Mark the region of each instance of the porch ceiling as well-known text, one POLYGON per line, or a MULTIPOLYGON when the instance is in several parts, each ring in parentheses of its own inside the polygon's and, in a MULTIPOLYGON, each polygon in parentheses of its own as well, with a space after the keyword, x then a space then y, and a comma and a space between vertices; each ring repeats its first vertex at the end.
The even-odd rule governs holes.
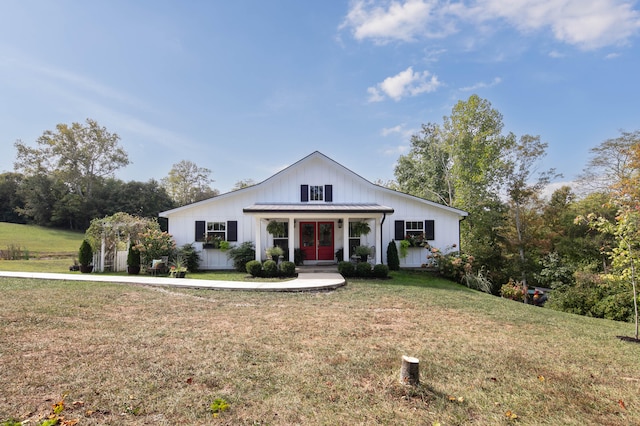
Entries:
POLYGON ((390 214, 394 212, 393 208, 377 204, 359 203, 326 203, 322 204, 304 203, 257 203, 243 209, 243 213, 342 213, 346 214, 361 213, 385 213, 390 214))

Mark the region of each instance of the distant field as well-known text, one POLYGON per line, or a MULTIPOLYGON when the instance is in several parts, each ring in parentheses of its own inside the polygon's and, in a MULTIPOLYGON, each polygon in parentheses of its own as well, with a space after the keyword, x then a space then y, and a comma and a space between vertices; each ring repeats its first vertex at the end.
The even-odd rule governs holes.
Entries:
POLYGON ((31 225, 25 225, 0 222, 0 250, 5 250, 10 246, 18 247, 23 251, 28 251, 29 257, 38 259, 47 258, 65 258, 67 259, 77 257, 77 252, 84 237, 84 232, 75 232, 42 227, 31 225))

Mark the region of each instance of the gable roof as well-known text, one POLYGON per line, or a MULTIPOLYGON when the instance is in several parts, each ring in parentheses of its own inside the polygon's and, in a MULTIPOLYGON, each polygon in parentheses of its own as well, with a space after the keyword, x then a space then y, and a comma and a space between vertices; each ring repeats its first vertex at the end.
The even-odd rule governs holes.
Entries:
MULTIPOLYGON (((370 186, 376 190, 385 192, 417 201, 465 217, 469 214, 465 211, 434 202, 429 200, 384 187, 373 183, 332 159, 318 151, 314 152, 290 165, 264 180, 254 185, 226 193, 204 200, 159 213, 160 218, 173 214, 195 206, 200 206, 236 195, 242 192, 247 192, 259 190, 273 180, 294 168, 299 167, 315 159, 319 159, 339 168, 349 175, 365 184, 370 186)), ((257 211, 259 204, 247 207, 249 210, 244 211, 257 211)), ((382 210, 388 209, 392 212, 392 208, 384 206, 377 206, 378 209, 382 208, 382 210)), ((274 209, 278 203, 270 203, 271 209, 274 209)), ((345 204, 334 204, 334 206, 345 206, 345 204)), ((291 206, 291 204, 286 205, 291 206)))

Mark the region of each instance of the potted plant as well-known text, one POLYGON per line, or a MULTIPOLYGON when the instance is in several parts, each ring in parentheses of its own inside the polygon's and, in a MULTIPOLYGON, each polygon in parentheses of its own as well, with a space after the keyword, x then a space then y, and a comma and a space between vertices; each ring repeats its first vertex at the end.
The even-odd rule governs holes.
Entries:
POLYGON ((368 258, 368 257, 371 253, 371 251, 370 247, 360 245, 362 246, 357 246, 355 249, 355 254, 359 257, 361 262, 366 262, 368 258))
POLYGON ((285 223, 283 222, 278 222, 274 220, 270 220, 266 228, 268 233, 274 236, 280 236, 285 234, 285 223))
POLYGON ((85 239, 82 243, 79 249, 78 256, 78 261, 80 265, 80 272, 85 273, 90 273, 93 269, 93 265, 91 265, 93 258, 93 251, 91 246, 89 242, 85 239))
POLYGON ((169 276, 173 278, 184 278, 186 275, 187 269, 186 264, 182 256, 178 256, 172 266, 171 265, 169 276))
POLYGON ((127 259, 127 270, 128 274, 136 275, 140 273, 140 269, 141 259, 140 253, 135 247, 135 245, 130 245, 128 252, 127 259))
POLYGON ((371 230, 369 223, 366 221, 360 221, 358 222, 354 222, 351 224, 352 230, 355 234, 356 235, 360 236, 369 234, 371 230))
POLYGON ((266 255, 272 259, 270 260, 276 261, 274 262, 278 263, 279 258, 284 255, 284 251, 281 247, 277 246, 275 246, 267 249, 266 250, 266 255))

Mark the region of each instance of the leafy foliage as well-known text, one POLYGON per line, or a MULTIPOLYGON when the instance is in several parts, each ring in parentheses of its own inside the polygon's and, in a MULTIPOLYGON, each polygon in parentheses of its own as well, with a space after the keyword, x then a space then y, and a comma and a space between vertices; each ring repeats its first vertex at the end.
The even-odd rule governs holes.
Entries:
POLYGON ((256 277, 260 277, 262 274, 262 264, 260 261, 256 260, 252 260, 246 263, 246 272, 250 274, 251 276, 256 277))
POLYGON ((393 240, 389 242, 387 249, 387 257, 388 269, 391 270, 396 271, 400 269, 400 264, 396 242, 393 240))
POLYGON ((201 257, 199 253, 193 245, 192 243, 182 245, 178 250, 177 249, 176 258, 181 258, 186 268, 189 272, 196 272, 199 270, 199 266, 201 259, 201 257))
POLYGON ((88 240, 85 239, 81 244, 78 254, 78 260, 80 265, 87 266, 91 264, 93 260, 93 251, 91 245, 88 240))
POLYGON ((240 244, 228 250, 227 257, 233 261, 234 269, 240 272, 245 272, 247 262, 255 259, 255 250, 253 242, 248 241, 240 244))

